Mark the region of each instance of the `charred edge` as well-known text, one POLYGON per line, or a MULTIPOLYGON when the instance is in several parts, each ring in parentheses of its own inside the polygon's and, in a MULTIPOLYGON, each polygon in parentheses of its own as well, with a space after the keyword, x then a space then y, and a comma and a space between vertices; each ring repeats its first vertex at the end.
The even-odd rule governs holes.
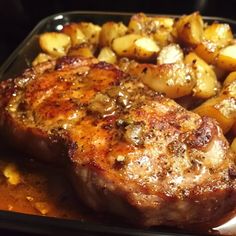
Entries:
POLYGON ((103 61, 101 62, 97 63, 92 66, 92 68, 101 69, 109 70, 113 70, 117 68, 113 65, 103 61))
POLYGON ((202 120, 202 122, 200 126, 197 130, 195 130, 187 137, 185 141, 187 145, 188 145, 192 148, 200 148, 204 147, 211 142, 211 141, 213 137, 216 132, 216 127, 214 123, 208 118, 207 117, 203 117, 202 120))
POLYGON ((112 71, 116 74, 117 79, 121 78, 125 78, 129 76, 128 74, 122 71, 117 67, 115 65, 107 63, 108 62, 102 62, 104 61, 97 63, 92 65, 92 68, 97 69, 111 70, 112 71))
POLYGON ((91 161, 87 164, 88 168, 95 172, 100 171, 104 171, 104 170, 99 164, 92 160, 93 161, 91 161))
POLYGON ((74 56, 65 56, 60 58, 56 61, 55 70, 61 70, 65 68, 67 66, 77 64, 81 66, 85 66, 91 64, 93 62, 91 57, 89 61, 88 59, 74 56))

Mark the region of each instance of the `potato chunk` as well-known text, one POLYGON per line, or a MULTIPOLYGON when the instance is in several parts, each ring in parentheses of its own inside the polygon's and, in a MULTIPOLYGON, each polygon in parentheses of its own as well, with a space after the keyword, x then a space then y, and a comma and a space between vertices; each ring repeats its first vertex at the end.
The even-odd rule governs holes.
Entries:
POLYGON ((93 54, 93 46, 91 44, 85 43, 81 43, 83 44, 77 45, 75 46, 70 48, 68 52, 68 56, 72 56, 87 57, 91 57, 95 56, 93 54))
POLYGON ((227 77, 224 82, 223 85, 222 93, 225 94, 229 94, 227 95, 236 97, 236 72, 231 72, 227 77))
POLYGON ((192 69, 188 65, 186 66, 182 63, 163 64, 161 65, 145 64, 131 63, 127 70, 131 74, 142 80, 144 84, 145 84, 154 90, 162 93, 167 95, 167 97, 174 98, 182 97, 191 93, 193 88, 195 84, 195 79, 192 69))
POLYGON ((119 22, 120 23, 112 22, 106 22, 106 23, 102 25, 101 31, 100 34, 99 43, 101 47, 110 46, 112 45, 112 41, 116 38, 120 37, 126 34, 126 33, 128 29, 123 23, 119 22))
POLYGON ((198 56, 199 56, 208 63, 211 64, 215 64, 216 59, 219 51, 219 46, 215 43, 208 40, 204 40, 198 44, 197 45, 194 50, 198 56))
POLYGON ((169 17, 159 16, 150 17, 146 15, 143 13, 139 13, 132 16, 129 22, 128 27, 129 32, 139 34, 150 35, 154 33, 160 28, 164 28, 169 31, 173 29, 172 28, 174 24, 174 19, 169 17))
POLYGON ((234 150, 232 151, 236 153, 236 139, 235 137, 231 145, 231 149, 234 150))
POLYGON ((48 32, 41 34, 39 38, 39 43, 42 50, 52 56, 58 57, 66 55, 67 52, 71 44, 71 41, 69 36, 63 33, 53 32, 48 32))
POLYGON ((72 46, 73 46, 86 42, 87 39, 86 38, 82 31, 79 29, 78 24, 74 23, 70 23, 72 24, 65 25, 62 30, 63 34, 64 33, 71 37, 72 46))
POLYGON ((208 64, 194 53, 193 52, 186 55, 185 59, 185 63, 191 65, 192 65, 193 71, 195 72, 196 80, 196 84, 194 88, 193 89, 193 96, 194 96, 205 99, 209 98, 215 95, 218 89, 218 83, 215 72, 214 71, 208 64))
POLYGON ((4 176, 7 178, 8 183, 10 183, 12 185, 16 185, 20 183, 21 181, 21 179, 19 171, 17 167, 14 163, 9 163, 5 168, 3 171, 4 176))
POLYGON ((223 47, 227 45, 232 41, 233 37, 233 35, 230 26, 227 24, 214 23, 210 25, 205 28, 203 35, 204 40, 208 40, 212 42, 217 44, 218 46, 223 47))
POLYGON ((176 23, 175 25, 175 29, 177 34, 178 39, 182 42, 188 45, 196 45, 200 43, 202 39, 203 33, 203 22, 202 18, 198 12, 193 13, 193 14, 181 17, 176 23))
POLYGON ((140 14, 133 15, 130 20, 128 27, 130 33, 140 34, 141 35, 150 37, 156 41, 160 46, 164 46, 173 41, 173 38, 171 34, 174 23, 174 19, 169 17, 161 17, 159 16, 149 17, 142 13, 138 13, 140 14))
POLYGON ((120 56, 125 57, 134 58, 142 60, 148 60, 153 58, 156 57, 156 56, 160 49, 156 43, 152 39, 147 37, 143 37, 137 34, 130 34, 114 39, 112 45, 112 49, 120 56))
POLYGON ((135 51, 134 50, 134 44, 136 40, 141 38, 141 36, 137 34, 130 34, 120 37, 117 38, 113 40, 112 44, 112 48, 119 56, 128 57, 134 56, 135 51))
POLYGON ((236 72, 233 72, 229 74, 229 75, 226 79, 223 85, 223 88, 218 96, 212 98, 208 100, 195 109, 194 111, 199 114, 203 116, 209 116, 215 118, 219 123, 224 133, 227 133, 236 122, 236 72))
POLYGON ((116 63, 117 59, 116 54, 110 49, 112 48, 107 47, 103 47, 100 52, 98 56, 98 60, 100 61, 104 61, 108 63, 112 63, 112 64, 116 63))
POLYGON ((42 63, 50 60, 54 58, 53 57, 47 54, 43 53, 39 53, 35 59, 33 60, 32 65, 35 66, 40 63, 42 63))
POLYGON ((233 71, 236 70, 236 44, 234 44, 226 47, 220 50, 220 51, 217 58, 217 63, 216 61, 217 66, 221 68, 229 71, 233 71))
POLYGON ((224 133, 226 133, 230 130, 234 123, 236 118, 236 98, 225 96, 227 95, 221 95, 216 97, 215 97, 208 100, 195 109, 194 108, 194 112, 195 112, 202 116, 207 116, 215 118, 218 122, 224 133))
POLYGON ((183 58, 184 58, 183 52, 179 45, 172 43, 174 44, 170 44, 162 48, 160 52, 159 53, 157 60, 157 64, 161 65, 162 64, 168 64, 172 63, 183 62, 183 58))
POLYGON ((233 37, 233 35, 229 25, 225 24, 213 23, 205 28, 204 33, 203 31, 202 41, 196 46, 195 51, 198 55, 208 63, 212 64, 216 64, 216 59, 221 48, 225 47, 227 45, 232 41, 233 37))
POLYGON ((77 24, 78 27, 82 32, 84 34, 87 41, 89 43, 96 46, 97 45, 99 44, 99 40, 101 28, 99 25, 96 25, 92 23, 88 22, 81 22, 77 24))

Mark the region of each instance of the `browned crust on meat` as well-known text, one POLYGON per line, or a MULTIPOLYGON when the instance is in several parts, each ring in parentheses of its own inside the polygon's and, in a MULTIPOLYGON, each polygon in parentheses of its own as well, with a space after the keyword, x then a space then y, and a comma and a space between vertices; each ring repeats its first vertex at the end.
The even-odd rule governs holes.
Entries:
POLYGON ((184 225, 216 219, 234 207, 236 202, 234 168, 235 170, 235 155, 229 150, 229 145, 217 123, 211 118, 199 116, 186 110, 171 100, 150 90, 137 79, 131 77, 114 66, 106 63, 100 63, 94 58, 87 59, 70 57, 63 58, 29 69, 20 77, 2 82, 0 86, 0 129, 1 135, 17 147, 42 160, 61 163, 69 167, 69 173, 80 197, 92 208, 99 211, 107 211, 124 217, 127 221, 148 226, 164 224, 169 225, 184 225))

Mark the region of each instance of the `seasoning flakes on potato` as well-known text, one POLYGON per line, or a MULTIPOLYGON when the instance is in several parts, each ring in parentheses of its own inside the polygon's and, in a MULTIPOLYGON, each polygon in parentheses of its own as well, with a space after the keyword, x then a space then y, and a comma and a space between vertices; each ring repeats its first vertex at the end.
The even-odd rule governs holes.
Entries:
POLYGON ((224 133, 227 133, 232 127, 236 121, 236 73, 232 72, 226 79, 223 85, 223 87, 219 95, 208 100, 195 109, 194 111, 199 114, 203 116, 209 116, 215 118, 218 122, 223 130, 224 133))
POLYGON ((190 53, 185 56, 185 63, 191 65, 195 74, 196 78, 196 84, 194 88, 193 89, 193 96, 200 98, 206 99, 216 95, 218 88, 218 83, 215 72, 214 71, 211 67, 211 66, 207 64, 204 60, 199 57, 193 52, 190 53))
MULTIPOLYGON (((126 26, 123 22, 117 22, 111 21, 105 22, 101 25, 97 25, 91 22, 83 22, 71 23, 63 27, 62 31, 58 32, 50 32, 44 33, 39 36, 39 44, 42 50, 32 63, 34 66, 42 62, 63 56, 96 57, 100 61, 115 64, 122 70, 136 77, 144 84, 154 90, 163 94, 171 98, 181 100, 184 104, 186 99, 193 102, 188 107, 195 108, 194 111, 201 115, 206 115, 215 118, 220 124, 225 134, 231 129, 236 129, 236 117, 235 119, 236 79, 236 45, 230 25, 225 23, 217 22, 209 23, 205 22, 199 12, 195 12, 176 19, 166 16, 149 16, 143 13, 139 13, 132 16, 126 26)), ((236 132, 232 132, 235 136, 236 132)))
POLYGON ((66 55, 67 52, 71 45, 71 40, 69 36, 63 33, 55 32, 48 32, 41 34, 39 38, 39 44, 43 51, 52 56, 58 57, 66 55))

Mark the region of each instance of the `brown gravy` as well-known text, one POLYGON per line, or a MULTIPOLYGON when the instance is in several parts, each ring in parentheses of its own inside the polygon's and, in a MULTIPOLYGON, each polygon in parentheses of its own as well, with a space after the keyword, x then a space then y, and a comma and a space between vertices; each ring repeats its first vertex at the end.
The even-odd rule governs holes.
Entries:
MULTIPOLYGON (((28 157, 24 154, 15 152, 0 145, 0 210, 4 210, 29 214, 36 215, 45 216, 68 219, 75 219, 85 221, 93 221, 106 223, 114 225, 114 221, 112 221, 103 215, 95 214, 85 207, 78 199, 69 181, 61 169, 57 168, 48 164, 38 162, 38 161, 28 157), (14 165, 20 178, 19 183, 14 185, 10 183, 8 178, 4 175, 4 171, 8 165, 14 165)), ((204 225, 196 225, 182 231, 183 232, 189 231, 188 232, 204 234, 229 235, 236 235, 236 210, 217 223, 215 221, 214 224, 208 223, 204 225)), ((181 232, 181 230, 171 229, 167 227, 157 227, 157 230, 176 232, 181 232)))
POLYGON ((42 164, 33 159, 26 158, 23 154, 19 154, 6 150, 0 146, 0 209, 36 215, 44 215, 53 217, 73 219, 84 219, 83 214, 80 212, 85 210, 80 205, 70 184, 66 177, 61 170, 46 164, 42 164), (4 174, 4 171, 8 165, 14 165, 18 174, 20 179, 18 184, 11 184, 8 179, 4 174))

